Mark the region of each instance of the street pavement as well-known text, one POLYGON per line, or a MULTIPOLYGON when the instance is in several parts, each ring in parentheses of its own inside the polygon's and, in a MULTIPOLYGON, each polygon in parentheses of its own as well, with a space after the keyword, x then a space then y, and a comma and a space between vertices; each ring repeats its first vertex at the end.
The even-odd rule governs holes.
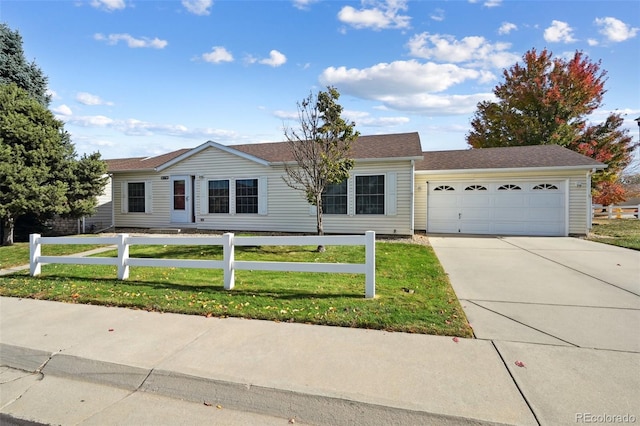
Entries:
POLYGON ((469 339, 227 318, 210 318, 12 298, 0 299, 0 413, 50 424, 284 424, 357 425, 479 424, 548 425, 585 423, 597 420, 640 422, 640 352, 638 344, 640 253, 575 239, 461 238, 430 236, 430 240, 452 282, 477 336, 469 339))

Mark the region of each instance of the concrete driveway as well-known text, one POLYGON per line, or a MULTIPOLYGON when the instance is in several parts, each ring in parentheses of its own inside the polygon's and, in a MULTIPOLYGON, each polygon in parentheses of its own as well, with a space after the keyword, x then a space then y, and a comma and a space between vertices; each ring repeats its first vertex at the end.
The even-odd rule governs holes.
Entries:
POLYGON ((439 237, 429 236, 429 240, 449 277, 456 293, 461 302, 477 338, 501 341, 521 342, 636 352, 640 351, 640 252, 574 238, 542 237, 439 237))

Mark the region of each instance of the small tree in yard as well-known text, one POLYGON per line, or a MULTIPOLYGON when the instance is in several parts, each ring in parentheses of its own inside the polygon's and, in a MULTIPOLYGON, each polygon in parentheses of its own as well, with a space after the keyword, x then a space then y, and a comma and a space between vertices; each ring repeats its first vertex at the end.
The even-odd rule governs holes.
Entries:
MULTIPOLYGON (((304 192, 307 201, 316 208, 317 235, 324 235, 323 220, 322 195, 328 185, 340 183, 348 178, 355 162, 350 157, 351 144, 358 138, 360 132, 354 131, 355 123, 347 123, 341 116, 343 109, 337 102, 341 94, 333 87, 328 87, 326 92, 321 90, 316 97, 312 94, 297 104, 299 124, 299 129, 285 128, 285 135, 290 147, 295 163, 291 164, 285 163, 285 170, 286 174, 283 178, 286 184, 293 189, 304 192)), ((324 247, 319 245, 318 250, 323 251, 324 247)))

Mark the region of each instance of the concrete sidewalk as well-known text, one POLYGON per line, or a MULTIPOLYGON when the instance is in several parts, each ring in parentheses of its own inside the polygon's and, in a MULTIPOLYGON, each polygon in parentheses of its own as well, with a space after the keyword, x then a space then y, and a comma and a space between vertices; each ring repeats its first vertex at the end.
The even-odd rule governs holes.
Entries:
MULTIPOLYGON (((42 373, 45 378, 75 379, 132 393, 180 399, 312 424, 481 424, 494 423, 534 425, 537 421, 512 379, 516 359, 504 360, 492 342, 444 337, 226 318, 222 319, 157 313, 124 309, 0 297, 0 365, 42 373)), ((92 412, 84 412, 82 419, 46 418, 47 410, 39 409, 39 421, 67 424, 96 424, 96 418, 118 400, 118 393, 109 393, 92 412)), ((1 412, 18 417, 34 416, 34 405, 21 403, 22 398, 3 406, 1 412)), ((53 393, 48 397, 52 407, 66 405, 65 393, 53 393)), ((168 415, 164 424, 178 424, 180 419, 168 415)), ((128 416, 105 424, 132 423, 128 416)))

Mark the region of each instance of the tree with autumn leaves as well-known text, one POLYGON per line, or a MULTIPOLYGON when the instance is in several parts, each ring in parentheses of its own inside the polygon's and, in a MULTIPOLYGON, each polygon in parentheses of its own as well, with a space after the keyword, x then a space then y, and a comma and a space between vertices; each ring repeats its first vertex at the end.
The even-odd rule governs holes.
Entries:
POLYGON ((545 49, 540 52, 533 49, 523 54, 523 64, 518 63, 503 72, 504 82, 494 88, 497 101, 484 101, 479 103, 471 123, 472 129, 467 136, 467 143, 474 148, 551 144, 560 145, 607 164, 608 168, 593 175, 594 202, 607 205, 624 200, 624 191, 620 182, 621 174, 631 161, 634 148, 638 147, 627 130, 622 128, 624 118, 618 113, 611 113, 603 123, 594 124, 589 122, 588 116, 601 106, 605 92, 606 71, 601 69, 601 63, 592 61, 581 52, 576 52, 571 59, 554 58, 551 52, 545 49))

